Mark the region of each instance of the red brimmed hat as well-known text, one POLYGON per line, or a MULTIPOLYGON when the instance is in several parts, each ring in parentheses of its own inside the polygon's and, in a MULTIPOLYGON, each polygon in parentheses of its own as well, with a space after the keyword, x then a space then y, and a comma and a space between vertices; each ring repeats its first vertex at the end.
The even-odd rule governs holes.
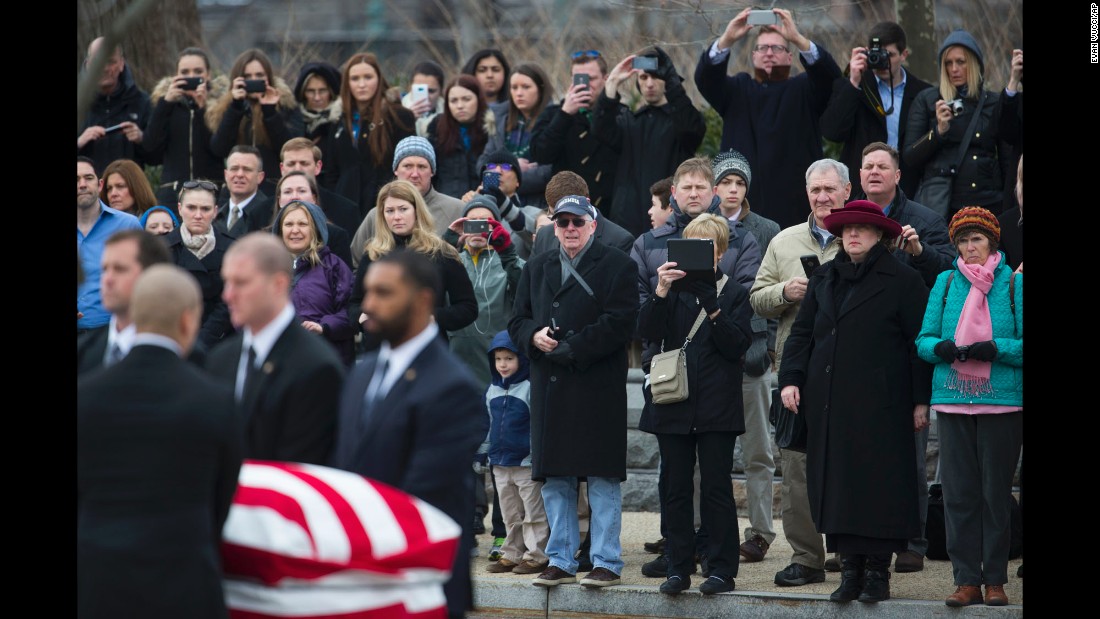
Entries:
POLYGON ((824 219, 826 230, 839 237, 844 226, 850 224, 862 224, 871 225, 879 228, 887 238, 896 237, 901 234, 902 228, 897 222, 885 216, 881 207, 871 201, 863 200, 855 200, 840 208, 831 209, 829 214, 824 219))

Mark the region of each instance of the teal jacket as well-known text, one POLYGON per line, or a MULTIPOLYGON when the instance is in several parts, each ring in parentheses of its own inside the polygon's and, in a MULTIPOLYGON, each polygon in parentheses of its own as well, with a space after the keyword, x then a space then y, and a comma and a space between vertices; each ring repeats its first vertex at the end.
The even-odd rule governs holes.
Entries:
POLYGON ((960 314, 971 287, 969 280, 956 268, 940 273, 930 293, 922 327, 916 341, 918 355, 924 360, 935 365, 933 377, 931 404, 935 409, 935 404, 983 404, 1013 406, 1023 406, 1023 274, 1016 274, 1014 283, 1015 309, 1013 313, 1009 294, 1012 272, 1002 252, 1002 259, 995 271, 993 285, 987 297, 993 330, 993 339, 998 351, 992 365, 990 379, 992 393, 975 396, 965 395, 949 386, 950 365, 942 361, 934 352, 934 346, 943 339, 953 339, 960 314), (950 291, 943 295, 951 275, 950 291))

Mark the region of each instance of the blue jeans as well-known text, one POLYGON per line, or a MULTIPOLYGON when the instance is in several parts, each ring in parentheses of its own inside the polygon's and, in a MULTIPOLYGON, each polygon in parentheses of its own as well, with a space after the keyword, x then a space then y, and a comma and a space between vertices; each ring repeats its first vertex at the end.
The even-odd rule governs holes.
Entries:
MULTIPOLYGON (((578 565, 575 556, 580 544, 577 516, 577 489, 578 479, 574 477, 547 477, 541 489, 550 531, 545 551, 550 565, 572 574, 576 573, 578 565)), ((590 556, 594 567, 603 567, 618 575, 622 572, 624 564, 621 558, 620 532, 621 528, 621 481, 616 478, 596 477, 587 477, 589 502, 591 514, 589 537, 591 541, 590 556)))

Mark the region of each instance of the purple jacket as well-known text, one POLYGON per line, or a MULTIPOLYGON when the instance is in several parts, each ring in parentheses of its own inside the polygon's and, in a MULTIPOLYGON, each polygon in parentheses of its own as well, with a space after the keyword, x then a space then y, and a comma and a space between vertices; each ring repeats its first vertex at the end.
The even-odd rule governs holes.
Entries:
POLYGON ((294 274, 295 281, 291 293, 291 299, 299 319, 319 322, 324 330, 324 335, 336 348, 347 365, 354 363, 353 339, 355 331, 348 318, 347 307, 353 284, 353 275, 349 267, 324 245, 320 250, 321 263, 315 267, 306 260, 300 260, 294 274))

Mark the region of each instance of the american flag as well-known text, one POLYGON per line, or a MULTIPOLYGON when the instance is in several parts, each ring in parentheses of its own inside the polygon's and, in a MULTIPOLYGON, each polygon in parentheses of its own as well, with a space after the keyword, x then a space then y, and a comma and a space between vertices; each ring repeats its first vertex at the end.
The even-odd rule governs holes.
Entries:
POLYGON ((385 484, 349 472, 317 465, 246 460, 241 469, 238 488, 224 528, 222 549, 227 604, 234 619, 386 619, 402 617, 429 618, 446 617, 446 601, 441 587, 449 578, 461 532, 460 526, 438 509, 413 496, 385 484))

